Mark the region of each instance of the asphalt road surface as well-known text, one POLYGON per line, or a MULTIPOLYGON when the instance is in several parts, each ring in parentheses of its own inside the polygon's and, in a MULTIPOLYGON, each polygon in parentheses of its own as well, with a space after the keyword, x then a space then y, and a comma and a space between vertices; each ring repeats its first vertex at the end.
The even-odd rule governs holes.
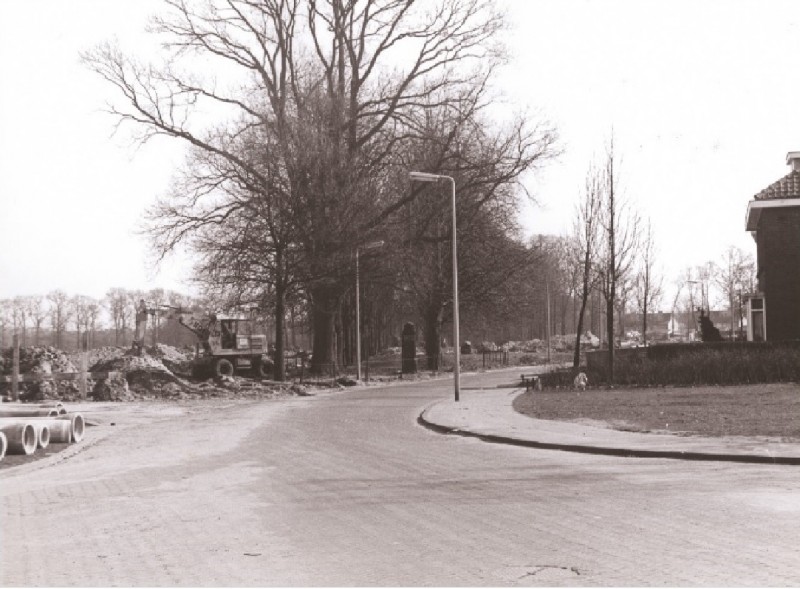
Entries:
MULTIPOLYGON (((105 426, 106 437, 61 461, 5 469, 0 475, 0 582, 15 586, 270 586, 374 586, 659 585, 768 586, 800 584, 800 473, 797 467, 608 457, 515 447, 432 433, 415 422, 427 403, 452 395, 452 380, 340 392, 293 400, 189 405, 181 411, 167 406, 151 414, 141 405, 114 427, 105 426)), ((466 387, 508 381, 511 373, 464 377, 466 387)))

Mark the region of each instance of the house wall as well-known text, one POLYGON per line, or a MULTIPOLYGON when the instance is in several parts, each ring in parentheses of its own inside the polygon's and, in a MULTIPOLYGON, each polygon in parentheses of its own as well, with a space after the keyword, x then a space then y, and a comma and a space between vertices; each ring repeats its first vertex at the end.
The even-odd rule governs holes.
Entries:
POLYGON ((800 207, 764 209, 761 216, 757 233, 757 252, 760 290, 764 293, 766 316, 766 337, 768 341, 779 341, 793 339, 800 339, 800 207))

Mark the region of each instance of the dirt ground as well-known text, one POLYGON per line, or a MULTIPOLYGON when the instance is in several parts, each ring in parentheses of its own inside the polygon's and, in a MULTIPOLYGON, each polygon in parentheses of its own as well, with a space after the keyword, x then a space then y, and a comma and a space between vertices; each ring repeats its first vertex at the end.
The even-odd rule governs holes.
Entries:
POLYGON ((602 422, 618 430, 642 432, 656 431, 677 434, 707 436, 748 436, 777 438, 787 441, 800 441, 800 385, 791 383, 722 387, 688 387, 589 389, 583 392, 570 390, 540 391, 518 397, 514 403, 514 408, 521 413, 540 419, 586 422, 602 422))

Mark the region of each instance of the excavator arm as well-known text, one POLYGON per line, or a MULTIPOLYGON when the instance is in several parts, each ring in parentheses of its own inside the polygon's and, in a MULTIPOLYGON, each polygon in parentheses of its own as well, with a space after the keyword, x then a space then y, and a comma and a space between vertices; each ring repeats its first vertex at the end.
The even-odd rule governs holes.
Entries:
POLYGON ((217 322, 216 316, 212 314, 208 315, 200 316, 193 314, 186 316, 182 312, 178 317, 178 323, 185 328, 194 333, 205 350, 210 352, 211 348, 209 342, 209 338, 214 330, 214 327, 217 322))

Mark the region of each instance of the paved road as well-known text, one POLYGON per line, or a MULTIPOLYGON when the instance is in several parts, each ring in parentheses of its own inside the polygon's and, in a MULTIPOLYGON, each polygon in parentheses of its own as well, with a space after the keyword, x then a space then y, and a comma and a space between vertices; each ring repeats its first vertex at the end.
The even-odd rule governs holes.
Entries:
MULTIPOLYGON (((153 417, 130 416, 113 428, 104 427, 109 436, 68 459, 47 466, 15 468, 0 474, 0 581, 5 585, 180 585, 184 586, 315 585, 572 585, 682 585, 751 586, 800 584, 800 472, 796 467, 608 457, 512 447, 430 432, 415 423, 422 406, 451 394, 451 382, 441 381, 323 395, 314 399, 193 407, 180 417, 166 411, 153 417)), ((502 381, 503 376, 465 377, 465 385, 502 381)))

